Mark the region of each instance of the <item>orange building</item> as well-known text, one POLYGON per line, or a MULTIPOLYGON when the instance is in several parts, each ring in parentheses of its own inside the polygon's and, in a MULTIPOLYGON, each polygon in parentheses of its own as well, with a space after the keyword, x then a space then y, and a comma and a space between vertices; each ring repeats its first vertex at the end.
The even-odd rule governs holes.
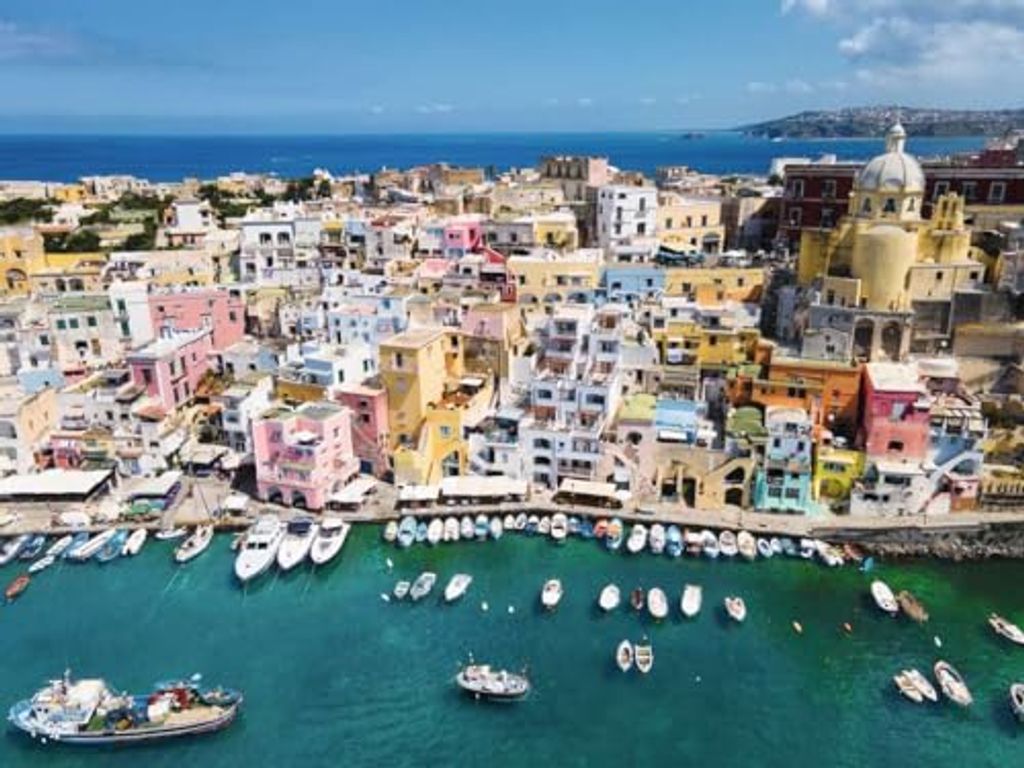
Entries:
POLYGON ((810 414, 817 439, 823 428, 851 439, 855 436, 859 419, 861 375, 861 364, 780 357, 774 357, 761 377, 753 381, 750 401, 765 408, 777 406, 802 408, 810 414))

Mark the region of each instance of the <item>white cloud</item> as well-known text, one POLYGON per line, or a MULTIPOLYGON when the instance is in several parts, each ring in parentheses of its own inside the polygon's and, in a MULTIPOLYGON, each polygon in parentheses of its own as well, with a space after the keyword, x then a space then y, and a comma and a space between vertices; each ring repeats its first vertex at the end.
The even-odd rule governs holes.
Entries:
POLYGON ((592 106, 594 104, 594 100, 590 97, 580 97, 576 99, 577 106, 585 108, 592 106))
POLYGON ((452 105, 444 103, 432 103, 430 104, 420 105, 415 110, 420 114, 428 115, 433 114, 446 114, 451 112, 455 109, 452 105))
POLYGON ((815 90, 814 86, 802 79, 791 79, 786 81, 784 88, 788 93, 795 94, 807 94, 811 93, 815 90))
POLYGON ((30 30, 12 22, 0 19, 0 61, 41 60, 66 59, 74 57, 79 51, 74 41, 66 37, 49 33, 44 31, 30 30))
POLYGON ((775 93, 778 89, 776 85, 772 83, 761 81, 751 81, 746 84, 746 90, 751 93, 758 94, 764 94, 775 93))

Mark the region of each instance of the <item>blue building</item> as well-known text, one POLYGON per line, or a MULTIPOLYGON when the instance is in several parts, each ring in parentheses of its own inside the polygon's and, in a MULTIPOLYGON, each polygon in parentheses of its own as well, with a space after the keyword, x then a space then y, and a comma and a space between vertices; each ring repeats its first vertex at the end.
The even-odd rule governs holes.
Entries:
POLYGON ((603 271, 599 286, 597 299, 600 303, 604 301, 619 302, 637 301, 659 298, 665 289, 665 271, 660 267, 647 264, 618 264, 607 266, 603 271))
POLYGON ((782 407, 768 408, 765 417, 767 439, 762 465, 756 473, 753 501, 757 511, 805 514, 815 512, 816 506, 812 498, 813 458, 812 422, 809 415, 802 409, 782 407))

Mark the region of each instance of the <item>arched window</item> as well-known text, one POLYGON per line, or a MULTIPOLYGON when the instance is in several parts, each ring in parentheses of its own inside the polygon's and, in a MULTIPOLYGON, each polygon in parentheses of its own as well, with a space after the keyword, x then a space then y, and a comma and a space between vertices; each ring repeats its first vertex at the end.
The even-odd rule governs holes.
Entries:
POLYGON ((893 214, 897 211, 895 198, 889 197, 891 198, 886 198, 884 205, 883 212, 889 214, 893 214))
POLYGON ((862 204, 862 212, 866 214, 870 214, 872 210, 871 201, 870 197, 864 197, 862 204))
POLYGON ((912 197, 908 199, 907 206, 907 211, 911 213, 915 212, 916 208, 916 203, 915 198, 912 197))

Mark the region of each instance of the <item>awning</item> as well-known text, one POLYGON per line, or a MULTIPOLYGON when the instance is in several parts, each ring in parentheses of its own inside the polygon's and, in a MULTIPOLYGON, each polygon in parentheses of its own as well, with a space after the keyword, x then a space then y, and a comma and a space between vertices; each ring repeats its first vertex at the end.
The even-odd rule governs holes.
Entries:
POLYGON ((172 470, 155 477, 143 480, 126 492, 128 500, 135 500, 141 498, 157 498, 167 496, 181 480, 182 475, 180 471, 172 470))
POLYGON ((330 496, 329 501, 340 504, 360 504, 368 493, 376 486, 377 482, 375 478, 368 476, 360 476, 335 493, 330 496))
POLYGON ((221 509, 230 513, 239 513, 243 512, 247 509, 250 499, 246 494, 234 493, 226 497, 220 505, 221 509))
POLYGON ((616 486, 611 483, 578 480, 569 478, 562 481, 559 487, 559 493, 565 493, 575 495, 601 498, 614 499, 618 498, 616 494, 616 486))
POLYGON ((440 491, 439 487, 434 485, 407 485, 399 488, 399 501, 433 501, 438 498, 440 491))
POLYGON ((443 478, 441 482, 441 494, 448 498, 478 498, 520 496, 525 496, 527 492, 527 483, 523 480, 517 480, 501 476, 455 476, 443 478))

